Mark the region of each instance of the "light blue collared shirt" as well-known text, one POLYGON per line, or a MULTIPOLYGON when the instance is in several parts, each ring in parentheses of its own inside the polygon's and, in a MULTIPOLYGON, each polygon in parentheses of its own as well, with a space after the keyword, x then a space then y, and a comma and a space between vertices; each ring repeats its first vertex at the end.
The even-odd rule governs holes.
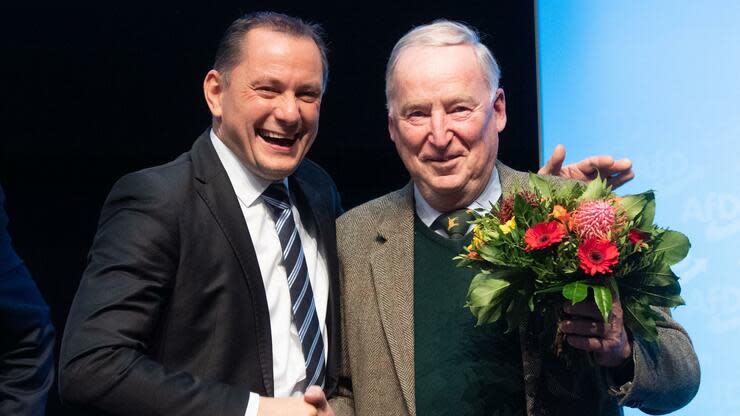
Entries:
MULTIPOLYGON (((491 210, 491 204, 496 204, 502 193, 501 186, 497 168, 494 166, 493 171, 487 185, 482 192, 468 207, 470 209, 477 209, 482 208, 487 210, 491 210)), ((429 204, 422 196, 416 184, 414 184, 414 191, 415 207, 416 213, 424 224, 428 227, 431 227, 432 223, 443 213, 438 211, 429 205, 429 204)), ((436 230, 437 233, 446 237, 446 235, 443 230, 436 230)), ((471 231, 469 226, 467 231, 471 231)))

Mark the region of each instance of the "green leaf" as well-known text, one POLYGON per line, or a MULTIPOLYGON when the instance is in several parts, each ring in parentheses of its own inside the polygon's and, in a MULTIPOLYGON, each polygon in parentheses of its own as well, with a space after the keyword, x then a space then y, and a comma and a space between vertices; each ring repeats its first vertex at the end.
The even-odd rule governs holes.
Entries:
POLYGON ((520 194, 516 194, 514 198, 514 214, 516 217, 517 226, 531 216, 526 214, 533 210, 532 208, 520 194))
POLYGON ((552 197, 552 190, 550 182, 542 176, 537 175, 533 173, 529 173, 529 184, 531 188, 537 191, 540 196, 548 199, 552 197))
POLYGON ((585 300, 588 294, 588 285, 581 281, 577 281, 575 282, 571 282, 565 285, 562 290, 562 294, 566 299, 571 300, 572 304, 575 304, 584 300, 585 300))
POLYGON ((504 291, 510 286, 510 282, 495 277, 489 273, 480 273, 472 279, 468 292, 467 305, 473 307, 484 307, 490 304, 503 294, 504 291))
POLYGON ((506 266, 508 264, 502 260, 503 256, 501 255, 501 251, 497 248, 491 244, 485 244, 476 250, 480 256, 480 257, 489 262, 496 265, 506 266))
POLYGON ((572 193, 573 195, 577 182, 573 181, 569 181, 561 184, 559 186, 555 191, 555 198, 560 199, 573 199, 572 193))
POLYGON ((690 246, 689 239, 683 234, 679 232, 671 230, 666 230, 661 234, 659 239, 654 248, 655 253, 663 255, 663 260, 669 265, 675 264, 685 258, 688 253, 690 246))
POLYGON ((500 319, 504 311, 503 305, 507 291, 511 284, 509 280, 501 279, 512 270, 504 269, 492 273, 482 272, 475 276, 471 282, 468 293, 466 305, 465 306, 470 308, 471 312, 477 319, 476 325, 495 322, 500 319))
POLYGON ((628 293, 634 296, 641 297, 644 303, 655 306, 670 307, 674 307, 686 304, 680 294, 680 287, 676 281, 673 285, 658 287, 645 286, 639 287, 633 287, 623 284, 622 287, 628 293))
POLYGON ((610 187, 608 187, 605 180, 599 177, 598 177, 589 182, 584 192, 578 199, 578 201, 593 200, 603 198, 609 195, 610 191, 610 187))
POLYGON ((623 303, 624 315, 624 322, 627 327, 634 336, 643 340, 651 342, 657 341, 658 337, 658 332, 656 327, 655 316, 657 313, 652 311, 650 307, 636 302, 623 303))
POLYGON ((643 285, 654 286, 668 286, 674 284, 678 279, 678 278, 666 263, 662 263, 660 268, 655 270, 649 270, 639 273, 643 285))
POLYGON ((608 322, 608 317, 612 307, 612 295, 610 289, 606 287, 599 285, 590 285, 593 290, 595 302, 604 320, 604 322, 608 322))
POLYGON ((654 200, 654 195, 651 190, 644 193, 633 195, 629 195, 622 198, 619 203, 625 211, 629 220, 635 220, 638 215, 643 212, 650 199, 654 200))
POLYGON ((528 301, 532 295, 534 278, 529 270, 518 268, 508 268, 506 269, 498 269, 488 273, 482 272, 475 276, 471 282, 465 307, 470 307, 471 312, 477 319, 477 325, 495 322, 505 317, 510 329, 514 329, 526 315, 529 306, 528 301))
POLYGON ((640 214, 639 222, 636 224, 638 229, 644 230, 648 230, 653 224, 654 219, 655 215, 656 204, 654 195, 652 191, 645 192, 648 200, 641 213, 640 214))

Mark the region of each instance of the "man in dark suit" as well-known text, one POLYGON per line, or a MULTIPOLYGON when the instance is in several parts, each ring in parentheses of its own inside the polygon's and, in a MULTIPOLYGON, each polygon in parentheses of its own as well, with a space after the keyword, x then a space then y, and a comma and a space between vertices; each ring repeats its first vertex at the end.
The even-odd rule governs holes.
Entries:
POLYGON ((53 360, 54 330, 50 320, 49 310, 32 279, 28 270, 12 248, 11 241, 7 228, 8 218, 4 210, 4 193, 0 187, 0 415, 43 415, 49 389, 53 380, 53 360))
POLYGON ((329 70, 319 27, 277 13, 256 13, 236 20, 228 29, 217 51, 215 64, 204 80, 204 92, 214 123, 196 141, 191 150, 170 163, 127 175, 115 184, 103 208, 87 266, 71 309, 62 344, 60 366, 60 395, 65 401, 107 413, 138 415, 202 415, 332 414, 325 398, 336 389, 339 339, 336 254, 334 218, 342 212, 334 183, 323 170, 304 158, 317 133, 320 105, 329 70))

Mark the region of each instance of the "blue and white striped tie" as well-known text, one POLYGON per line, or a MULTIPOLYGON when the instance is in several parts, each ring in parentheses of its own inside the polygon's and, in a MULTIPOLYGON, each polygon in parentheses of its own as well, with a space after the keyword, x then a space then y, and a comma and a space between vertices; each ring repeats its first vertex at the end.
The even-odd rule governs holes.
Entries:
POLYGON ((286 271, 292 305, 293 321, 298 331, 304 356, 308 385, 319 385, 323 387, 324 382, 325 366, 324 344, 310 281, 299 234, 292 214, 290 201, 286 186, 282 183, 272 183, 262 194, 263 199, 272 210, 278 235, 282 248, 283 265, 286 271))

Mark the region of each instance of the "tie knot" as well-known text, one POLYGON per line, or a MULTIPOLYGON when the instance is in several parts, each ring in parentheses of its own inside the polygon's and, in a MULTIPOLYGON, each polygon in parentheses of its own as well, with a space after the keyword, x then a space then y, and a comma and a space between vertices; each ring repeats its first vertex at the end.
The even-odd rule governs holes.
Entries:
POLYGON ((432 225, 432 229, 441 229, 445 231, 451 239, 460 239, 465 235, 469 226, 468 222, 473 220, 474 216, 469 209, 465 208, 450 212, 439 216, 432 225))
POLYGON ((275 183, 271 183, 265 190, 262 194, 262 198, 269 204, 273 206, 284 210, 290 208, 290 201, 287 188, 283 182, 279 182, 275 183))

